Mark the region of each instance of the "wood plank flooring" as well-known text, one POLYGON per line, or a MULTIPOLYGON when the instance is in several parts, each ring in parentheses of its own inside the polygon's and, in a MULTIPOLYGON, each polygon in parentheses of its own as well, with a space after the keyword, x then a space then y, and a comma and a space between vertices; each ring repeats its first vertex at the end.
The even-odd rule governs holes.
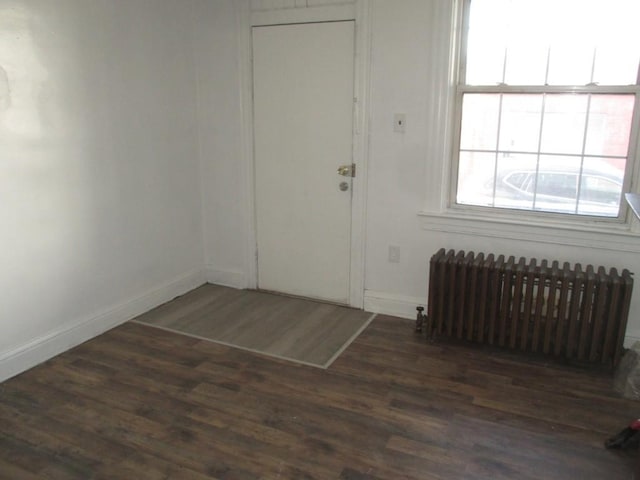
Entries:
POLYGON ((606 451, 601 443, 639 414, 638 402, 620 399, 612 393, 610 376, 471 347, 427 343, 412 333, 412 322, 378 316, 327 371, 291 363, 137 324, 125 324, 0 385, 0 479, 12 479, 310 479, 374 480, 385 479, 629 479, 636 460, 635 452, 606 451))
POLYGON ((294 298, 254 291, 233 289, 216 285, 206 284, 192 291, 138 317, 135 321, 277 357, 325 368, 330 365, 339 353, 366 325, 372 314, 356 309, 299 298, 294 298))

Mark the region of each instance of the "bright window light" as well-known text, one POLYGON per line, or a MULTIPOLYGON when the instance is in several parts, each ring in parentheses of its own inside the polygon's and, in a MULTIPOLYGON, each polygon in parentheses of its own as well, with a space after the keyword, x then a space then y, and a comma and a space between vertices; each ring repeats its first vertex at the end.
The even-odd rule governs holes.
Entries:
POLYGON ((640 31, 635 24, 640 15, 640 0, 614 0, 606 2, 586 0, 470 0, 465 5, 465 32, 462 49, 458 90, 459 132, 457 153, 456 204, 602 217, 620 217, 622 194, 629 182, 626 176, 634 163, 638 116, 638 73, 640 53, 640 31))

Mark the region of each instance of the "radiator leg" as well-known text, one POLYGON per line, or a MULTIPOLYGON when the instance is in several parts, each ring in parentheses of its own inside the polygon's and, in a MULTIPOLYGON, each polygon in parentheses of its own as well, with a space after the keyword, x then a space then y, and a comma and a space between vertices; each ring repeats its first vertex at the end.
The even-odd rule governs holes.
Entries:
POLYGON ((423 312, 425 307, 419 306, 417 307, 416 308, 417 312, 415 328, 415 332, 418 333, 422 333, 423 329, 423 324, 426 318, 426 317, 423 312))
POLYGON ((434 341, 434 331, 432 325, 432 321, 431 317, 427 316, 424 317, 424 318, 426 334, 426 338, 430 341, 434 341))

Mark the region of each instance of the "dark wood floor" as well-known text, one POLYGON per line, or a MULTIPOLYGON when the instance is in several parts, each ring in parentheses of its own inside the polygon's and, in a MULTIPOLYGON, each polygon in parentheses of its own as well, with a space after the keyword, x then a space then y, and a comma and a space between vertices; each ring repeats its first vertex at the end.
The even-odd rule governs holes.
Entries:
POLYGON ((379 316, 327 371, 294 364, 132 323, 124 325, 0 385, 0 478, 5 479, 322 479, 629 479, 636 453, 606 451, 601 443, 640 413, 639 403, 617 398, 611 391, 611 377, 474 348, 428 344, 413 335, 410 322, 379 316))

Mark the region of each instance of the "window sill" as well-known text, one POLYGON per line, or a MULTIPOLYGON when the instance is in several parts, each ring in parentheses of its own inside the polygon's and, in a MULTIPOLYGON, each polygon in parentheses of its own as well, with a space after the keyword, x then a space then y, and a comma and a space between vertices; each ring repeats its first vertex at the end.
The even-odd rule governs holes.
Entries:
POLYGON ((422 211, 417 214, 423 219, 422 224, 423 230, 506 239, 531 242, 590 248, 623 252, 640 253, 640 233, 633 231, 630 225, 626 223, 618 223, 568 224, 544 218, 531 220, 523 220, 507 214, 488 215, 481 212, 450 209, 442 212, 434 212, 422 211))

